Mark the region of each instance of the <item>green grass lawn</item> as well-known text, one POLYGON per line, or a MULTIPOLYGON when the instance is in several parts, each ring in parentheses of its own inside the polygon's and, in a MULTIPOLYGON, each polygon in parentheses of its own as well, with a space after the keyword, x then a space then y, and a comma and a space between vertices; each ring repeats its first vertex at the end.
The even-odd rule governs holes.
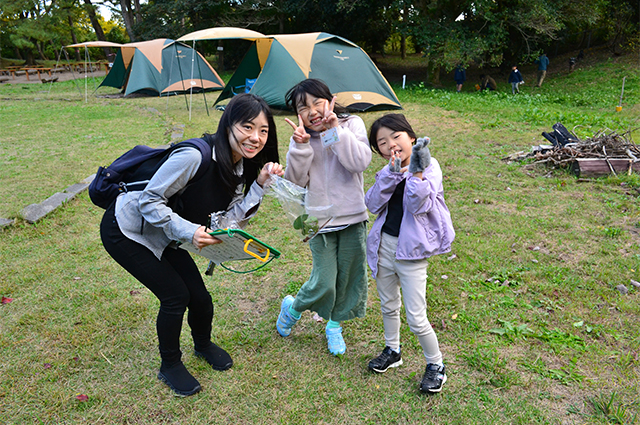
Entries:
MULTIPOLYGON (((284 254, 258 273, 240 275, 219 269, 206 281, 215 303, 214 341, 228 350, 235 360, 232 370, 217 373, 194 356, 186 323, 182 338, 185 363, 202 384, 203 392, 185 399, 177 398, 155 376, 159 363, 154 325, 158 306, 156 298, 112 260, 101 246, 98 229, 103 210, 91 204, 86 192, 33 226, 19 219, 19 210, 79 181, 136 144, 166 145, 176 124, 185 124, 185 139, 215 130, 221 112, 211 110, 208 117, 201 97, 112 99, 89 97, 88 103, 72 83, 55 84, 48 94, 38 85, 0 86, 0 217, 17 218, 16 225, 0 230, 0 295, 14 300, 0 306, 0 422, 11 424, 215 423, 520 424, 582 424, 637 423, 640 419, 640 290, 630 285, 630 279, 640 281, 640 178, 636 175, 580 181, 564 170, 528 169, 501 160, 506 155, 545 141, 540 134, 559 120, 583 138, 605 128, 620 132, 631 130, 637 142, 640 111, 640 79, 636 55, 603 61, 564 75, 550 76, 540 90, 525 85, 522 96, 507 95, 505 84, 498 93, 454 92, 450 86, 437 90, 414 83, 404 90, 394 87, 417 134, 431 136, 431 152, 443 167, 445 195, 457 234, 452 253, 430 260, 427 297, 429 317, 441 343, 449 379, 441 395, 423 396, 416 390, 425 365, 420 346, 405 322, 401 331, 404 366, 376 376, 366 370, 367 361, 384 347, 383 328, 374 281, 370 285, 367 317, 343 324, 347 353, 340 359, 328 354, 322 325, 306 312, 289 338, 280 338, 274 327, 282 296, 295 293, 310 274, 312 256, 270 196, 247 229, 284 254), (615 113, 622 75, 627 77, 623 110, 615 113), (625 296, 615 288, 622 283, 630 289, 625 296), (185 105, 193 103, 191 117, 185 105)), ((280 111, 276 117, 283 159, 291 131, 280 111)), ((376 156, 365 176, 366 189, 385 162, 376 156)), ((385 112, 360 114, 368 125, 385 112)))

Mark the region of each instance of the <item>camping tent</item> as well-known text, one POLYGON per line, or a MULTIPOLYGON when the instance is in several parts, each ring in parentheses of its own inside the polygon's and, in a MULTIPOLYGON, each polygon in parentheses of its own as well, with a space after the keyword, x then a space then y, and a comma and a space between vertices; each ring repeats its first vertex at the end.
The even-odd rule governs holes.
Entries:
POLYGON ((159 95, 165 95, 185 93, 191 90, 198 91, 221 90, 225 85, 216 72, 202 56, 190 47, 170 39, 158 39, 149 41, 130 43, 121 46, 110 71, 103 81, 100 86, 109 86, 123 89, 125 95, 137 92, 159 95))
POLYGON ((380 109, 401 109, 401 105, 389 84, 365 52, 355 44, 343 38, 331 34, 319 33, 276 35, 256 39, 215 103, 231 97, 240 92, 247 91, 262 97, 272 106, 285 109, 285 93, 295 84, 307 78, 317 78, 323 80, 337 97, 337 102, 350 109, 360 111, 380 109))
POLYGON ((255 31, 242 28, 230 27, 214 27, 193 32, 180 37, 177 41, 217 40, 230 39, 237 39, 256 40, 254 39, 265 37, 263 34, 255 31))

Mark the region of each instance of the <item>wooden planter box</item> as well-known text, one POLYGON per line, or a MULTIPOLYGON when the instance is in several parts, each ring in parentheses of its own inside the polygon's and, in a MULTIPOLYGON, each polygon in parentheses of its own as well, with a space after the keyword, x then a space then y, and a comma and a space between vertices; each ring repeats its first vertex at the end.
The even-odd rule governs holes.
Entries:
POLYGON ((612 168, 616 174, 631 174, 631 172, 640 173, 640 161, 636 162, 631 159, 618 159, 587 158, 583 159, 576 159, 572 164, 571 170, 579 177, 584 178, 600 177, 612 174, 612 168))

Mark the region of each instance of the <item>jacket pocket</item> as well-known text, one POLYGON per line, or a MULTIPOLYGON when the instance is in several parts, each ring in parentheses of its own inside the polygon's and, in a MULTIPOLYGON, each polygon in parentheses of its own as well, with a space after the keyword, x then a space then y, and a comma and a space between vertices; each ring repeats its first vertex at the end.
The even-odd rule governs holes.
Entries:
POLYGON ((415 215, 417 221, 420 225, 424 231, 428 242, 432 244, 436 242, 438 238, 438 234, 432 227, 427 213, 421 213, 415 215))

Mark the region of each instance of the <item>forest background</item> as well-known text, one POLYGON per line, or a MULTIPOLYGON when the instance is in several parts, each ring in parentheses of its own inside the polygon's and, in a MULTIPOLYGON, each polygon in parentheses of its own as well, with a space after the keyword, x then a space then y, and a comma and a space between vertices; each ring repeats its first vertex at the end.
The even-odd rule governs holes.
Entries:
MULTIPOLYGON (((61 46, 96 39, 122 43, 162 38, 176 39, 190 32, 210 27, 227 26, 243 27, 267 34, 323 31, 344 37, 356 43, 373 56, 395 51, 404 59, 407 54, 420 53, 428 74, 421 79, 437 84, 441 75, 460 64, 468 68, 508 68, 515 63, 531 63, 543 50, 552 56, 597 45, 606 45, 615 56, 639 45, 640 5, 637 0, 562 0, 551 2, 544 0, 366 0, 151 0, 144 2, 137 0, 0 0, 0 57, 22 60, 29 66, 38 60, 57 59, 61 46)), ((212 55, 224 48, 224 62, 218 54, 219 73, 232 68, 239 62, 246 51, 239 40, 200 42, 198 48, 204 55, 212 55)), ((112 52, 107 49, 92 51, 92 58, 108 58, 112 52)), ((80 51, 75 51, 76 59, 80 61, 80 51)))

